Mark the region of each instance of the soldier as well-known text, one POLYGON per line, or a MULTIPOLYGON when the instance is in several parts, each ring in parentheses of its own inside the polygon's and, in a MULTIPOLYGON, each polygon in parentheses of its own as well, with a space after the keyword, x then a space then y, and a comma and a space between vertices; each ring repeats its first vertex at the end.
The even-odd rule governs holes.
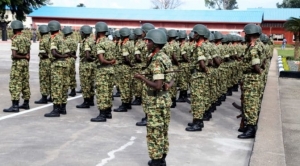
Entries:
POLYGON ((39 70, 40 90, 42 97, 40 100, 36 101, 35 100, 35 104, 46 104, 48 103, 47 98, 48 95, 51 95, 51 70, 49 70, 51 67, 51 61, 50 44, 49 27, 46 25, 41 25, 40 27, 39 25, 39 30, 41 37, 39 44, 39 54, 38 56, 40 57, 39 70))
POLYGON ((142 80, 148 87, 147 96, 147 102, 146 100, 148 118, 147 127, 147 142, 149 155, 151 159, 148 163, 149 166, 156 166, 167 165, 165 160, 169 149, 168 130, 170 119, 170 114, 171 98, 169 93, 167 89, 161 87, 165 84, 171 82, 173 78, 173 73, 166 74, 166 71, 172 71, 172 63, 168 56, 161 50, 164 45, 167 41, 167 38, 164 32, 160 30, 150 30, 144 39, 148 39, 147 46, 148 49, 151 53, 148 68, 147 66, 146 72, 150 74, 150 78, 147 78, 139 74, 135 74, 135 78, 142 80))
POLYGON ((50 47, 51 52, 51 56, 54 59, 51 65, 51 94, 53 102, 53 109, 51 112, 44 115, 46 117, 59 117, 61 113, 62 114, 67 114, 66 108, 67 100, 67 95, 68 83, 66 80, 68 73, 67 69, 68 67, 68 63, 67 65, 66 59, 68 56, 69 50, 66 46, 63 39, 59 33, 61 26, 59 22, 57 21, 50 21, 48 24, 49 29, 51 34, 50 47))
POLYGON ((121 65, 120 68, 122 72, 121 78, 119 86, 120 86, 121 95, 121 99, 122 103, 120 107, 113 110, 116 112, 127 112, 127 109, 131 109, 131 102, 132 98, 131 93, 131 78, 132 80, 131 71, 131 67, 133 67, 131 60, 132 57, 134 52, 134 43, 130 41, 129 42, 130 29, 126 28, 121 28, 119 32, 121 37, 122 42, 120 48, 119 57, 121 54, 123 58, 123 62, 118 65, 121 65))
POLYGON ((116 89, 117 91, 115 95, 112 96, 114 97, 119 97, 121 96, 120 87, 119 89, 119 84, 121 76, 122 71, 121 71, 122 57, 119 52, 120 52, 120 48, 121 42, 120 35, 119 31, 115 31, 113 37, 113 41, 115 44, 115 54, 117 62, 116 63, 114 71, 115 71, 115 78, 114 85, 116 85, 116 89))
POLYGON ((258 116, 261 88, 260 83, 261 85, 261 76, 262 72, 261 65, 261 60, 260 58, 262 53, 260 48, 260 44, 257 41, 261 33, 257 25, 253 24, 248 24, 244 27, 244 31, 246 35, 245 39, 248 45, 244 55, 243 62, 245 65, 243 73, 243 81, 242 79, 243 87, 243 96, 242 100, 243 102, 242 106, 244 116, 247 123, 246 131, 242 134, 237 137, 241 139, 253 138, 255 137, 257 121, 258 120, 258 116))
POLYGON ((11 95, 12 105, 11 107, 7 109, 3 109, 4 112, 19 112, 19 108, 22 109, 30 109, 29 105, 29 101, 31 93, 30 94, 29 79, 29 69, 30 51, 31 41, 22 34, 23 27, 23 23, 18 20, 14 20, 16 21, 12 21, 11 26, 12 27, 14 36, 12 38, 11 48, 12 52, 11 59, 12 57, 12 63, 10 75, 9 90, 11 95), (19 106, 18 104, 19 104, 20 93, 22 93, 24 101, 23 105, 19 106))
POLYGON ((80 46, 80 69, 79 67, 80 73, 80 79, 82 91, 83 98, 84 100, 82 104, 80 105, 76 105, 76 108, 90 108, 90 106, 94 106, 94 94, 93 89, 94 83, 95 55, 95 42, 93 38, 92 36, 91 38, 92 29, 89 25, 85 25, 81 27, 81 32, 82 40, 80 46))
POLYGON ((68 66, 68 70, 69 76, 68 75, 69 83, 69 87, 71 90, 69 96, 73 97, 77 95, 76 94, 75 88, 77 87, 76 80, 76 71, 75 67, 76 59, 77 43, 72 36, 73 32, 74 31, 70 28, 72 27, 64 27, 62 31, 64 35, 64 37, 65 43, 67 47, 70 51, 69 53, 69 57, 67 59, 68 66))
POLYGON ((96 67, 97 65, 96 74, 96 79, 95 84, 96 90, 96 94, 98 109, 100 113, 96 118, 92 118, 91 121, 94 122, 106 122, 106 119, 111 119, 112 117, 111 111, 112 103, 112 99, 113 79, 114 69, 112 65, 116 62, 114 52, 115 46, 114 42, 110 41, 105 35, 108 31, 108 27, 106 23, 104 22, 99 22, 95 24, 96 36, 96 50, 97 54, 96 67))
POLYGON ((203 116, 206 109, 206 104, 208 100, 206 83, 207 81, 207 74, 208 70, 207 67, 208 61, 207 63, 207 58, 204 51, 203 44, 205 40, 204 36, 207 35, 208 30, 205 26, 201 24, 198 24, 194 26, 193 30, 194 34, 194 38, 196 43, 194 47, 193 52, 191 59, 192 72, 191 81, 191 109, 193 116, 193 122, 188 124, 189 127, 186 128, 186 131, 201 131, 204 126, 203 120, 203 116))

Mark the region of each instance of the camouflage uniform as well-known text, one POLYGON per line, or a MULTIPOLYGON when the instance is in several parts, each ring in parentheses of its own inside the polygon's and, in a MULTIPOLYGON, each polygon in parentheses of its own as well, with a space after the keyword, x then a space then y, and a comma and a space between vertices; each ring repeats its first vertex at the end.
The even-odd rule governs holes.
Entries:
MULTIPOLYGON (((181 58, 180 69, 184 71, 179 74, 178 83, 178 85, 181 91, 187 91, 189 86, 190 72, 189 68, 190 68, 189 62, 186 61, 181 58)), ((187 58, 191 57, 190 56, 190 50, 189 43, 184 42, 184 43, 180 45, 180 52, 179 56, 183 57, 181 56, 186 55, 187 58)))
MULTIPOLYGON (((77 87, 76 80, 76 71, 75 67, 76 59, 72 57, 68 57, 67 59, 69 75, 69 85, 70 89, 75 89, 77 87)), ((70 35, 65 38, 65 42, 67 47, 70 51, 70 53, 75 53, 76 56, 77 47, 77 43, 74 39, 72 35, 70 35)))
POLYGON ((38 56, 40 57, 39 70, 40 89, 41 94, 46 96, 50 95, 51 91, 51 70, 49 70, 51 67, 51 59, 49 56, 51 56, 50 49, 50 36, 48 35, 43 35, 40 40, 39 45, 39 54, 38 56), (44 57, 40 54, 47 54, 48 56, 48 57, 44 57))
MULTIPOLYGON (((29 61, 26 59, 13 59, 13 56, 12 58, 12 63, 10 75, 9 90, 11 94, 11 100, 19 100, 20 96, 20 93, 22 93, 22 98, 25 100, 29 100, 31 95, 30 91, 29 80, 29 61)), ((30 54, 30 49, 31 43, 29 39, 22 34, 17 34, 12 37, 11 50, 16 50, 17 54, 27 56, 25 55, 30 54)))

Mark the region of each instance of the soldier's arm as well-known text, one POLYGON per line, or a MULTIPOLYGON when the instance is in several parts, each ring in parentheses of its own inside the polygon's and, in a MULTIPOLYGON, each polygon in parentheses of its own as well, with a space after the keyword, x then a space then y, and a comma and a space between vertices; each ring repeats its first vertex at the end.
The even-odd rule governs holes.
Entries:
POLYGON ((141 53, 138 47, 135 47, 135 53, 134 51, 135 56, 135 60, 138 62, 142 62, 140 55, 141 53))
POLYGON ((122 50, 122 54, 124 59, 125 64, 127 64, 131 67, 133 67, 133 65, 132 65, 128 56, 129 55, 129 51, 128 48, 126 48, 122 50))
POLYGON ((69 56, 65 54, 66 55, 63 55, 56 50, 57 49, 52 49, 51 52, 54 57, 59 58, 65 58, 69 56))
POLYGON ((251 52, 250 50, 251 56, 251 61, 252 67, 255 72, 259 74, 261 74, 260 62, 261 62, 259 58, 258 51, 258 49, 256 48, 252 48, 251 52))
POLYGON ((109 61, 104 58, 104 54, 103 53, 99 53, 101 54, 98 54, 98 58, 101 63, 108 64, 113 64, 117 61, 115 59, 110 61, 109 61))
POLYGON ((172 54, 172 59, 175 63, 176 64, 179 66, 180 65, 177 59, 176 55, 176 51, 175 50, 172 54))

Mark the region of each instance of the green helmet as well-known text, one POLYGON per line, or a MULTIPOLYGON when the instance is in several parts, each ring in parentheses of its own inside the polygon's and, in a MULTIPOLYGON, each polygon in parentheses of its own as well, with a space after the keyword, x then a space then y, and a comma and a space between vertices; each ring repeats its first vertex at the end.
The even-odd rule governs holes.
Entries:
POLYGON ((40 33, 44 33, 43 34, 45 33, 49 33, 49 27, 46 25, 40 25, 38 29, 40 33))
POLYGON ((244 43, 246 42, 244 37, 241 37, 241 42, 244 43))
POLYGON ((247 24, 244 28, 245 35, 246 34, 248 35, 253 34, 261 34, 261 30, 257 25, 253 24, 247 24))
POLYGON ((129 36, 129 40, 135 40, 135 34, 133 33, 132 32, 129 36))
POLYGON ((224 43, 228 42, 227 35, 223 35, 222 42, 223 43, 224 43))
POLYGON ((212 33, 210 33, 209 40, 211 42, 213 42, 215 39, 214 34, 212 33))
POLYGON ((156 28, 155 27, 153 24, 149 23, 144 23, 141 28, 145 33, 146 33, 151 30, 156 28))
POLYGON ((55 31, 59 31, 61 28, 61 26, 59 22, 54 20, 52 22, 51 20, 48 24, 49 29, 51 32, 55 31))
POLYGON ((162 31, 157 29, 152 29, 154 30, 150 30, 146 35, 145 39, 149 39, 153 41, 153 43, 158 44, 166 44, 167 42, 167 38, 166 34, 162 31))
POLYGON ((179 39, 183 39, 187 38, 187 34, 186 31, 179 31, 178 34, 179 39))
POLYGON ((233 37, 232 39, 233 36, 230 34, 225 35, 227 36, 227 42, 232 42, 233 40, 232 41, 233 37))
POLYGON ((143 34, 143 30, 140 28, 135 28, 133 32, 134 32, 134 34, 138 36, 143 34))
POLYGON ((192 31, 197 33, 198 35, 203 36, 207 35, 207 33, 208 29, 206 28, 207 27, 201 24, 198 24, 194 26, 192 31))
POLYGON ((193 39, 194 37, 194 32, 190 32, 189 34, 189 38, 193 39))
POLYGON ((87 35, 92 33, 92 28, 88 25, 83 25, 80 30, 83 34, 87 34, 87 35))
POLYGON ((168 31, 167 34, 168 37, 177 37, 178 35, 177 31, 173 29, 172 29, 168 31))
POLYGON ((166 28, 158 28, 158 30, 161 30, 167 35, 168 32, 166 28))
POLYGON ((121 28, 119 31, 121 37, 125 37, 130 35, 131 34, 130 29, 125 27, 126 28, 121 28))
POLYGON ((106 31, 108 32, 105 32, 105 36, 109 36, 110 35, 110 31, 106 31))
POLYGON ((14 29, 23 29, 24 27, 23 28, 23 23, 22 22, 18 20, 15 20, 11 22, 11 28, 14 29))
POLYGON ((120 34, 119 31, 115 31, 113 35, 115 37, 120 38, 120 34))
POLYGON ((219 40, 223 39, 223 36, 220 32, 216 31, 215 30, 214 35, 215 40, 219 40))
POLYGON ((66 35, 72 33, 73 31, 71 27, 65 27, 62 29, 62 33, 66 35))
POLYGON ((97 33, 100 32, 105 32, 109 31, 107 24, 104 22, 97 22, 95 26, 95 29, 97 33))
POLYGON ((211 32, 207 29, 205 30, 207 31, 206 34, 205 33, 204 38, 209 39, 211 35, 211 32))
POLYGON ((239 36, 235 35, 232 35, 232 41, 236 42, 239 41, 240 41, 239 36))

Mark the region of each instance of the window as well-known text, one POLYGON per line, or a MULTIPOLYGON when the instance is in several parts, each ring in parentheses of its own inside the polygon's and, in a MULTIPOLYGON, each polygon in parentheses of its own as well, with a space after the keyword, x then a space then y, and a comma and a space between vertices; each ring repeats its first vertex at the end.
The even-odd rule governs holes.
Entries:
POLYGON ((284 35, 282 34, 272 34, 273 40, 276 41, 282 41, 284 37, 284 35))

